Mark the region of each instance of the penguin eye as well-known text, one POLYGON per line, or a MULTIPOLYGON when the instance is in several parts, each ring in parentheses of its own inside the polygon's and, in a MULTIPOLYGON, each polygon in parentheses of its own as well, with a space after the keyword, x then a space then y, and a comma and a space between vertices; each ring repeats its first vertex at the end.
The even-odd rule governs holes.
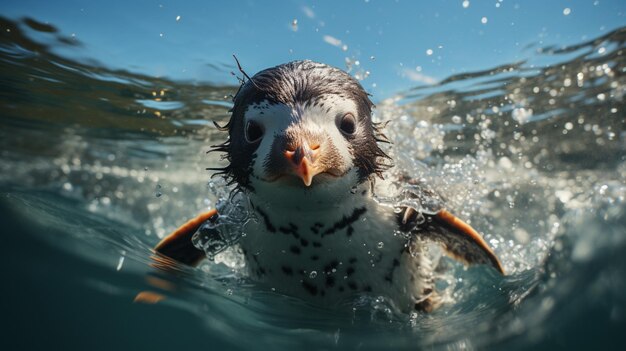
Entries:
POLYGON ((263 136, 264 131, 260 124, 257 122, 251 120, 247 122, 245 130, 245 137, 247 142, 250 143, 254 143, 260 140, 263 136))
POLYGON ((341 119, 339 123, 339 130, 346 135, 352 135, 355 133, 356 129, 356 119, 352 113, 346 113, 341 119))

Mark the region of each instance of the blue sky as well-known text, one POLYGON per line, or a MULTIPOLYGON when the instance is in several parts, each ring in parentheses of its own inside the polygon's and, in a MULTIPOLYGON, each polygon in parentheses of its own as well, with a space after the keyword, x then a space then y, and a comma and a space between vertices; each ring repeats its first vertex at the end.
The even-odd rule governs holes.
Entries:
POLYGON ((64 35, 73 35, 85 45, 78 48, 56 47, 57 53, 79 60, 94 60, 107 67, 178 80, 235 84, 236 80, 228 73, 234 68, 231 54, 236 54, 249 74, 294 59, 312 59, 346 69, 346 60, 352 61, 352 74, 369 75, 361 82, 378 100, 417 85, 431 84, 453 74, 484 69, 536 56, 533 45, 564 45, 578 43, 601 35, 613 29, 626 25, 626 0, 495 0, 389 1, 377 0, 325 1, 105 1, 2 1, 0 8, 1 15, 15 20, 26 16, 57 26, 64 35))

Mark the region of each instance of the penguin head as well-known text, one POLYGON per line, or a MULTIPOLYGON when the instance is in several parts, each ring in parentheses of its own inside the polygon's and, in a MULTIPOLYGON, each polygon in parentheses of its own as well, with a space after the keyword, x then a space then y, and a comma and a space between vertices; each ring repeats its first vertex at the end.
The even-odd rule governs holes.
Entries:
POLYGON ((365 91, 356 80, 342 70, 312 61, 295 61, 261 71, 243 83, 235 97, 230 121, 224 128, 228 130, 229 138, 224 144, 216 146, 214 150, 225 152, 229 165, 219 172, 241 189, 264 198, 289 198, 300 192, 334 201, 333 199, 376 175, 381 176, 384 169, 388 166, 385 160, 389 158, 377 144, 387 140, 370 118, 373 105, 365 91))

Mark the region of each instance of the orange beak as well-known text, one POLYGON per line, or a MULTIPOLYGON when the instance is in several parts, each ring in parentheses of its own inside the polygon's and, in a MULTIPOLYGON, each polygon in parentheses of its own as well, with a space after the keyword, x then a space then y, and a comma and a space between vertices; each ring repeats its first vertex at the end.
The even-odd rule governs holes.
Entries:
POLYGON ((318 167, 316 163, 320 150, 320 145, 315 145, 312 147, 305 143, 292 150, 287 149, 284 153, 285 158, 294 166, 293 170, 294 174, 301 178, 307 187, 311 185, 314 176, 322 172, 322 170, 318 167))

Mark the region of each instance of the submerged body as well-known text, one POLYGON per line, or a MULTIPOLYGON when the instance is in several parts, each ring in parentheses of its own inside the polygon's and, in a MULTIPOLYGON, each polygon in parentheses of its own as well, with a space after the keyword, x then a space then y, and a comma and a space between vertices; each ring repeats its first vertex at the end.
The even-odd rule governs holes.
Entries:
MULTIPOLYGON (((358 82, 341 70, 309 61, 296 61, 262 71, 243 84, 235 97, 231 119, 223 129, 229 132, 229 140, 213 149, 224 153, 229 165, 217 170, 248 200, 258 220, 249 222, 239 243, 244 253, 251 278, 279 292, 329 306, 360 293, 370 293, 387 297, 401 310, 430 310, 439 303, 432 279, 433 267, 423 251, 423 238, 440 243, 449 254, 463 262, 488 264, 502 272, 501 264, 479 234, 441 207, 434 212, 423 213, 420 206, 395 208, 376 202, 373 192, 386 193, 391 184, 384 176, 390 165, 389 158, 378 145, 386 140, 378 125, 371 121, 372 102, 358 82)), ((185 263, 196 263, 204 254, 192 245, 190 238, 202 222, 196 219, 171 235, 157 246, 156 251, 185 263)), ((395 187, 402 187, 404 183, 412 185, 409 197, 418 202, 437 193, 410 179, 395 179, 395 187)), ((219 222, 219 214, 212 212, 206 217, 219 222)))

